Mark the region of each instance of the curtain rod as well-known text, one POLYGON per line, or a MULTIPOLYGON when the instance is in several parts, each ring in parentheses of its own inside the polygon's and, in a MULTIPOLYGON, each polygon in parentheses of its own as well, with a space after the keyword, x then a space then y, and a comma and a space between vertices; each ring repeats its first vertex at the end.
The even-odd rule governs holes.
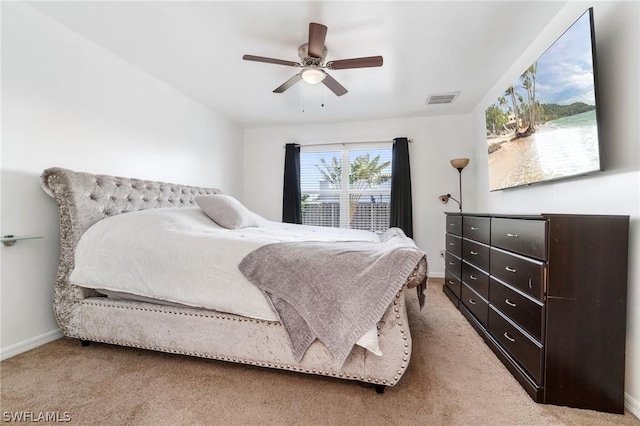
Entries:
MULTIPOLYGON (((357 141, 345 142, 341 142, 321 144, 295 144, 296 146, 301 147, 314 147, 321 146, 340 145, 363 144, 379 144, 386 143, 384 144, 395 143, 392 139, 391 141, 363 141, 355 142, 357 141)), ((413 142, 412 139, 408 139, 409 144, 413 142)), ((283 148, 286 148, 287 144, 283 144, 283 148)))

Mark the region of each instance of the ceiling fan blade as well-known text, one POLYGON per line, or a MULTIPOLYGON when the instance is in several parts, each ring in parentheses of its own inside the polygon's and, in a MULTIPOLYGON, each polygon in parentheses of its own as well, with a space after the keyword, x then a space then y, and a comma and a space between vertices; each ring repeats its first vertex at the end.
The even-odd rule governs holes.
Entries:
POLYGON ((345 88, 332 77, 328 74, 327 73, 325 77, 322 81, 323 84, 332 91, 335 95, 340 96, 344 95, 349 91, 345 88))
POLYGON ((282 93, 287 90, 299 81, 301 80, 301 74, 297 74, 295 75, 273 91, 275 93, 282 93))
POLYGON ((309 30, 308 53, 309 57, 321 58, 323 54, 324 47, 326 36, 327 31, 327 27, 321 24, 315 23, 309 23, 309 30))
POLYGON ((277 59, 265 57, 250 55, 244 55, 242 59, 244 60, 260 62, 289 66, 295 67, 299 67, 301 65, 296 62, 277 59))
POLYGON ((359 68, 374 67, 379 67, 383 65, 383 56, 372 56, 370 57, 365 57, 349 59, 331 61, 326 64, 327 68, 336 70, 347 69, 359 68))

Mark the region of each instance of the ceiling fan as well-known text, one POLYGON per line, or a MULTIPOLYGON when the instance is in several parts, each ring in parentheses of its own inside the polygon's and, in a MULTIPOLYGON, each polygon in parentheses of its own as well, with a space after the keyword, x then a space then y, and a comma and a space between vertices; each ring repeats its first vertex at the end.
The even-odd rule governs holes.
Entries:
POLYGON ((374 56, 330 61, 325 63, 325 58, 327 54, 327 49, 324 45, 327 31, 326 25, 311 22, 309 26, 309 35, 308 42, 300 46, 298 50, 299 62, 290 61, 251 55, 243 55, 244 60, 268 63, 294 67, 299 67, 303 69, 272 92, 277 93, 282 93, 301 80, 311 84, 317 84, 321 82, 339 97, 349 92, 345 88, 326 72, 327 69, 336 70, 372 67, 380 67, 383 63, 383 56, 374 56))

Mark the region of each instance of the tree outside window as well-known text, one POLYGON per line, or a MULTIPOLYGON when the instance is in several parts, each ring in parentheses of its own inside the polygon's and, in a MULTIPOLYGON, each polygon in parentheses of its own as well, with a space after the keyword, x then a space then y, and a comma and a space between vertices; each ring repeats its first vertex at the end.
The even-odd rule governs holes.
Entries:
POLYGON ((301 165, 303 201, 303 224, 306 216, 308 224, 345 227, 382 232, 388 228, 391 170, 391 147, 380 149, 345 149, 338 151, 310 152, 301 154, 301 165), (342 164, 349 164, 343 169, 342 164))

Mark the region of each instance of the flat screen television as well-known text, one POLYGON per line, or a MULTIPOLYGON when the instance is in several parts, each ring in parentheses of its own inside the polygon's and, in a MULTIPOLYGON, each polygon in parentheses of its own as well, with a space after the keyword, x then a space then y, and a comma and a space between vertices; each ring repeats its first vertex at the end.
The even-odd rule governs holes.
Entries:
POLYGON ((591 7, 550 47, 510 85, 499 98, 486 109, 486 125, 490 190, 493 191, 584 175, 603 170, 603 164, 598 133, 597 80, 593 14, 591 7))

